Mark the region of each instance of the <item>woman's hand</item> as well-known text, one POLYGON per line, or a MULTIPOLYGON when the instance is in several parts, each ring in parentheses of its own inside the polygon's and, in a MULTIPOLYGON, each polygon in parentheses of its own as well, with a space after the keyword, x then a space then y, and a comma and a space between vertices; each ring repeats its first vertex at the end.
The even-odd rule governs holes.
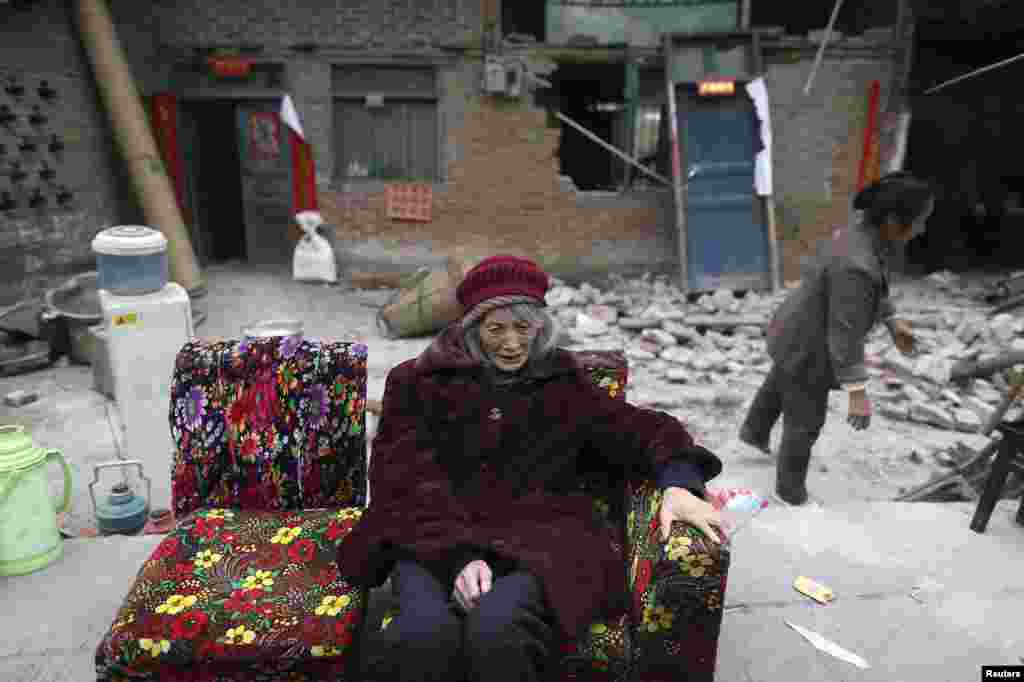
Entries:
POLYGON ((892 321, 889 327, 893 340, 898 349, 905 355, 910 355, 914 352, 915 346, 915 339, 910 325, 907 321, 898 319, 892 321))
POLYGON ((695 496, 689 491, 682 488, 670 487, 665 490, 659 514, 662 541, 668 541, 670 534, 672 521, 682 521, 696 527, 712 541, 721 543, 722 539, 720 534, 714 529, 720 529, 722 524, 721 515, 711 504, 695 496))
POLYGON ((856 430, 865 430, 870 424, 872 412, 872 406, 870 401, 867 396, 866 390, 848 391, 848 423, 856 430))
POLYGON ((476 607, 479 603, 480 597, 491 589, 492 583, 492 570, 484 560, 476 560, 467 564, 456 579, 453 594, 458 604, 467 612, 476 607))

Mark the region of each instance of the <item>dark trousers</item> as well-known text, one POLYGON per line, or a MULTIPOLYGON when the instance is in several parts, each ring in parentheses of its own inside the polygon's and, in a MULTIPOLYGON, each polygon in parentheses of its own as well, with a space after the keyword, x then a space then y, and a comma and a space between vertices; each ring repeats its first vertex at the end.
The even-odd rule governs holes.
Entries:
POLYGON ((789 376, 774 366, 756 395, 741 429, 757 442, 767 442, 770 432, 781 415, 784 419, 782 439, 778 454, 776 490, 785 501, 800 504, 807 500, 806 479, 812 448, 825 424, 828 406, 828 393, 833 384, 832 378, 789 376))
POLYGON ((489 564, 494 575, 491 590, 480 598, 478 606, 465 615, 451 596, 454 579, 444 567, 428 566, 412 560, 400 560, 391 574, 392 591, 401 611, 384 631, 370 638, 363 666, 365 680, 405 682, 504 682, 539 682, 552 667, 555 627, 540 584, 533 575, 510 566, 489 564))

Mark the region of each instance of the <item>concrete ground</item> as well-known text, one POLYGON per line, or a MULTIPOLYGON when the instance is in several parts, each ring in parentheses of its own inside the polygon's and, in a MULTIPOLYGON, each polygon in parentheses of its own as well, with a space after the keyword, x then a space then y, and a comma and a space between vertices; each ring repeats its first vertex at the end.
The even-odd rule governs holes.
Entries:
MULTIPOLYGON (((1024 600, 1024 529, 1012 523, 1013 505, 1001 502, 985 535, 976 535, 967 528, 971 507, 963 504, 860 503, 841 504, 818 510, 770 508, 736 537, 720 643, 717 679, 721 682, 961 682, 980 679, 981 666, 1024 663, 1024 633, 1019 626, 1024 600), (786 625, 786 621, 813 631, 867 660, 871 667, 864 671, 819 651, 786 625), (803 574, 831 587, 837 597, 828 606, 820 606, 792 590, 792 580, 803 574)), ((143 562, 159 541, 158 536, 66 540, 64 558, 37 574, 0 579, 0 679, 9 682, 86 682, 95 679, 92 655, 143 562)))
MULTIPOLYGON (((901 488, 922 482, 930 473, 907 464, 909 451, 961 441, 978 448, 984 441, 975 437, 877 418, 868 433, 855 435, 834 413, 816 449, 810 486, 829 505, 823 510, 769 509, 737 538, 720 649, 719 681, 827 680, 977 680, 982 664, 1024 662, 1024 644, 1015 615, 1024 607, 1024 574, 1017 569, 1024 557, 1024 529, 1012 524, 1013 504, 1001 503, 985 536, 967 530, 971 506, 885 503, 901 488), (867 659, 873 668, 862 671, 819 652, 784 624, 784 619, 815 631, 867 659), (838 598, 829 606, 817 606, 791 589, 796 576, 805 574, 834 588, 838 598)), ((135 574, 159 537, 68 539, 61 561, 36 575, 0 579, 0 680, 93 680, 91 654, 135 574)), ((376 331, 375 312, 391 294, 292 282, 285 272, 232 265, 208 269, 209 293, 194 305, 207 314, 198 335, 235 337, 247 322, 276 317, 301 318, 307 335, 360 340, 369 344, 369 396, 380 398, 388 369, 420 353, 430 339, 386 340, 376 331)), ((0 405, 0 424, 22 423, 40 445, 62 449, 74 473, 73 506, 66 525, 73 533, 94 524, 87 486, 95 463, 134 456, 119 450, 117 406, 92 390, 91 368, 65 365, 0 381, 0 395, 22 388, 37 391, 41 400, 18 409, 0 405)), ((717 485, 745 485, 767 494, 775 477, 772 460, 736 443, 734 434, 759 379, 733 387, 743 398, 723 404, 709 387, 682 386, 683 407, 670 411, 685 421, 697 438, 724 459, 725 469, 717 485)), ((652 386, 641 372, 633 377, 637 395, 652 386)), ((56 490, 58 471, 50 472, 56 490)))

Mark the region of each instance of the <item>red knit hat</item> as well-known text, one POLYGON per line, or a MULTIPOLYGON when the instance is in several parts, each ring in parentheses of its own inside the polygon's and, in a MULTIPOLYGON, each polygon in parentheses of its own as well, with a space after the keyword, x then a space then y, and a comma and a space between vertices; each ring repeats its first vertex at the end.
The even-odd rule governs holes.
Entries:
POLYGON ((468 272, 457 288, 456 297, 465 310, 469 310, 481 302, 498 296, 519 295, 535 298, 542 305, 546 305, 545 297, 549 284, 548 275, 536 264, 530 260, 513 256, 493 256, 482 261, 468 272))

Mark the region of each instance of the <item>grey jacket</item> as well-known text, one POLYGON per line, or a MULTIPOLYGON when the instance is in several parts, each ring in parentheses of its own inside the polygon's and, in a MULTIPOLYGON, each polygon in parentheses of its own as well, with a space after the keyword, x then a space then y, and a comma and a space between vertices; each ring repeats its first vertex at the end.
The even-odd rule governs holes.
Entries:
POLYGON ((833 233, 832 239, 820 245, 818 255, 805 273, 800 287, 791 293, 775 312, 767 332, 767 351, 780 370, 816 385, 826 381, 833 389, 845 384, 866 382, 869 376, 864 365, 864 348, 866 337, 876 323, 892 317, 893 309, 889 298, 888 267, 884 254, 884 244, 876 228, 858 221, 833 233))

